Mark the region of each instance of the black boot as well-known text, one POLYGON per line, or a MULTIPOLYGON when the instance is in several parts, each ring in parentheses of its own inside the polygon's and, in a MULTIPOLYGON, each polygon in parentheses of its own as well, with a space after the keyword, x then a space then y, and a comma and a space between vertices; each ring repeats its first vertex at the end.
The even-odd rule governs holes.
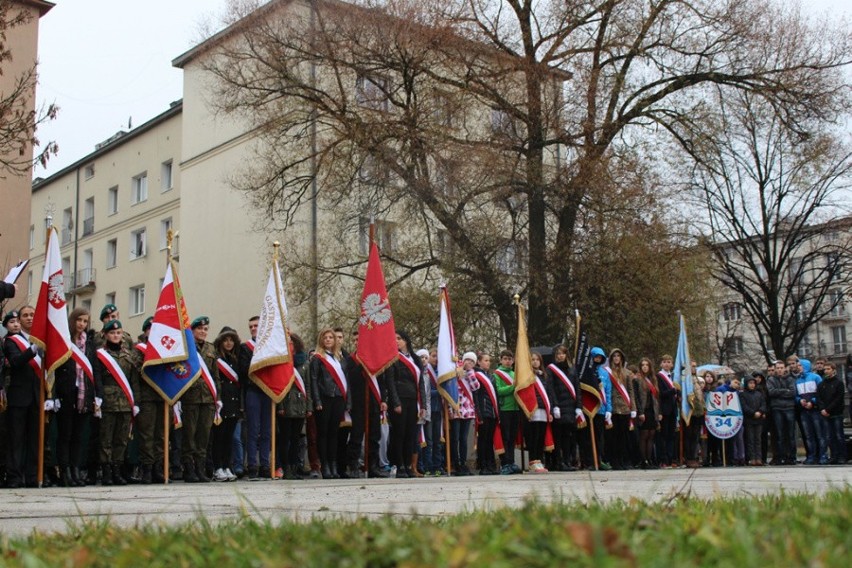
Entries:
POLYGON ((207 483, 211 482, 211 478, 206 475, 205 468, 203 464, 197 464, 195 472, 199 482, 207 483))
POLYGON ((340 475, 338 471, 337 462, 331 462, 330 467, 331 472, 333 480, 334 479, 340 479, 340 475))
POLYGON ((331 479, 334 477, 330 468, 330 464, 324 463, 321 468, 322 476, 323 479, 331 479))
POLYGON ((183 465, 183 481, 186 483, 195 483, 200 482, 196 474, 195 467, 192 461, 185 461, 183 465))
POLYGON ((152 466, 149 464, 142 464, 141 467, 141 481, 140 479, 141 484, 150 485, 152 482, 152 466))
POLYGON ((120 486, 127 485, 127 480, 122 476, 121 471, 121 463, 117 463, 112 465, 112 480, 114 485, 120 486))
POLYGON ((164 466, 163 462, 155 462, 151 469, 151 478, 153 483, 160 484, 164 484, 165 480, 163 473, 164 466))
POLYGON ((85 480, 82 476, 79 468, 75 467, 70 467, 71 480, 75 487, 80 487, 85 485, 85 480))
POLYGON ((101 465, 101 484, 104 486, 110 486, 113 484, 111 467, 107 464, 101 465))
POLYGON ((64 467, 60 467, 59 474, 59 485, 62 487, 73 487, 74 485, 70 470, 70 467, 66 466, 64 467))

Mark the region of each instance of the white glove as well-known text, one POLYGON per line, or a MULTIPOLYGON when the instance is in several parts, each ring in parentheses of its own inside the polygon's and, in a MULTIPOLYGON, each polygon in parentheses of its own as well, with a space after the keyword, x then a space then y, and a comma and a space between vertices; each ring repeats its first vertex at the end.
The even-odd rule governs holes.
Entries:
POLYGON ((57 412, 60 410, 61 406, 61 400, 57 398, 58 399, 54 399, 54 411, 57 412))
POLYGON ((612 419, 612 413, 610 412, 605 412, 605 422, 610 423, 611 423, 612 419))
POLYGON ((552 414, 555 419, 560 419, 561 417, 561 411, 559 407, 555 406, 552 410, 552 414))
POLYGON ((99 409, 98 409, 94 412, 94 416, 97 418, 102 418, 102 411, 99 409))
POLYGON ((138 415, 140 411, 140 409, 139 407, 134 405, 132 409, 132 416, 134 417, 138 415))
POLYGON ((580 417, 583 416, 583 411, 581 408, 577 408, 576 410, 575 408, 575 415, 576 417, 580 417))
POLYGON ((630 417, 631 419, 635 419, 637 415, 637 412, 635 411, 631 411, 630 413, 630 417))
POLYGON ((53 399, 49 399, 44 401, 44 410, 45 412, 49 412, 54 410, 54 401, 53 399))
POLYGON ((103 399, 98 397, 95 397, 94 399, 95 405, 98 409, 99 408, 101 407, 103 403, 103 399))
POLYGON ((222 410, 223 406, 223 402, 219 400, 217 400, 215 404, 216 404, 216 412, 217 414, 222 410))
POLYGON ((31 344, 29 348, 32 353, 36 355, 38 355, 38 346, 35 344, 31 344))

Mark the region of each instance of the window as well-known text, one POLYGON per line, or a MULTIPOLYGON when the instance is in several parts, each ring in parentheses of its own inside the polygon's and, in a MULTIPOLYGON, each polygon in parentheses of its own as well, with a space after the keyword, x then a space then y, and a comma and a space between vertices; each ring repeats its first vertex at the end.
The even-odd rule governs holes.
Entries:
POLYGON ((449 259, 456 253, 455 244, 449 233, 445 230, 438 229, 436 236, 436 251, 438 258, 445 259, 449 259))
POLYGON ((64 290, 66 294, 73 288, 73 276, 71 273, 71 257, 63 257, 61 261, 64 286, 64 290))
POLYGON ((29 231, 29 250, 33 250, 34 249, 35 241, 35 234, 34 225, 31 225, 29 231))
POLYGON ((830 316, 839 317, 845 315, 845 304, 843 290, 831 290, 829 293, 829 304, 831 307, 829 314, 830 316))
POLYGON ((115 186, 108 189, 108 215, 115 215, 118 211, 118 200, 119 190, 118 186, 115 186))
POLYGON ((723 310, 723 315, 724 321, 729 322, 737 322, 741 320, 741 312, 742 306, 738 303, 732 302, 724 305, 723 310))
POLYGON ((72 239, 73 221, 72 212, 72 208, 66 208, 63 212, 61 231, 61 243, 63 246, 69 244, 72 239))
POLYGON ((515 128, 514 123, 510 115, 505 110, 491 108, 491 130, 493 134, 511 135, 515 133, 515 128))
POLYGON ((32 270, 28 271, 27 282, 27 287, 28 295, 32 295, 33 285, 33 275, 32 270))
POLYGON ((82 235, 85 236, 92 234, 94 231, 94 197, 89 197, 84 204, 84 211, 83 230, 82 235))
POLYGON ((439 126, 450 127, 453 125, 454 111, 452 100, 448 94, 444 93, 438 93, 434 98, 434 107, 432 113, 432 118, 439 126))
POLYGON ((130 287, 130 295, 129 299, 130 311, 131 316, 143 314, 145 311, 145 285, 130 287))
POLYGON ((388 82, 385 78, 359 76, 356 80, 356 91, 355 96, 357 104, 363 107, 375 110, 380 110, 384 111, 388 110, 388 99, 386 94, 388 82))
POLYGON ((810 340, 810 333, 806 332, 803 336, 800 342, 796 351, 804 358, 809 358, 813 356, 814 352, 813 345, 810 340))
POLYGON ((117 263, 117 239, 112 239, 107 242, 107 252, 106 267, 111 268, 115 267, 117 263))
POLYGON ((171 190, 173 187, 173 163, 172 159, 162 163, 161 166, 161 191, 164 192, 171 190))
POLYGON ((107 304, 111 304, 115 305, 116 301, 116 294, 115 292, 112 292, 105 294, 105 299, 104 303, 107 304))
POLYGON ((95 167, 94 163, 90 163, 84 167, 84 176, 86 180, 91 179, 95 174, 95 167))
POLYGON ((134 205, 146 201, 148 194, 148 186, 147 173, 143 173, 132 178, 131 187, 131 204, 134 205))
POLYGON ((843 262, 839 252, 833 252, 825 255, 826 267, 826 273, 830 282, 836 282, 843 279, 843 262))
MULTIPOLYGON (((385 221, 375 221, 375 236, 376 242, 380 250, 390 252, 394 250, 396 238, 396 224, 385 221)), ((370 219, 362 216, 359 220, 359 253, 366 256, 369 252, 369 237, 370 219)))
POLYGON ((131 245, 130 256, 131 260, 137 259, 146 255, 146 228, 142 228, 131 232, 131 237, 130 241, 131 245))
POLYGON ((517 242, 513 242, 505 245, 502 249, 497 252, 496 259, 496 264, 499 271, 505 274, 518 275, 524 273, 524 252, 523 245, 517 242))
POLYGON ((847 350, 846 335, 846 330, 845 326, 836 326, 831 328, 833 344, 833 353, 836 355, 845 354, 847 350))
POLYGON ((172 218, 168 218, 161 221, 160 226, 160 250, 165 250, 168 245, 168 232, 172 229, 173 225, 172 218))
POLYGON ((92 301, 89 297, 89 299, 82 300, 82 308, 91 313, 91 309, 92 301))
POLYGON ((725 340, 724 345, 725 353, 729 356, 738 356, 744 354, 744 349, 743 340, 741 336, 733 336, 735 337, 730 337, 725 340))

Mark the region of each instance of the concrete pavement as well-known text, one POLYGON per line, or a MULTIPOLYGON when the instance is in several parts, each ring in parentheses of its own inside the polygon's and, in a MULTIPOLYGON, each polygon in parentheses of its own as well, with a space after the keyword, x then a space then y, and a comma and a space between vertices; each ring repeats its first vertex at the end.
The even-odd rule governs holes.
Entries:
POLYGON ((636 498, 655 503, 683 493, 702 498, 795 492, 820 493, 852 484, 852 467, 799 467, 677 469, 672 470, 530 474, 505 476, 370 480, 267 481, 196 484, 173 483, 168 485, 0 490, 0 534, 23 536, 33 531, 62 532, 84 520, 107 518, 116 525, 127 526, 150 523, 183 524, 202 516, 212 523, 248 516, 260 519, 291 519, 376 517, 385 514, 405 516, 439 516, 468 511, 520 506, 531 497, 547 502, 589 502, 636 498))

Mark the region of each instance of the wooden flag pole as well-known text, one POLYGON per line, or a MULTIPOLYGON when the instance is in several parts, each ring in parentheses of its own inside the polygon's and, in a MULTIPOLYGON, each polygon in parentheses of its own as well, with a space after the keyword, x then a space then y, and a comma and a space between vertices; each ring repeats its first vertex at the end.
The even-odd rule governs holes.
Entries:
POLYGON ((164 406, 164 417, 163 415, 164 423, 164 451, 163 470, 164 484, 169 484, 169 441, 170 419, 170 415, 171 405, 170 405, 164 401, 163 408, 164 406))
POLYGON ((370 470, 369 465, 369 434, 370 412, 370 403, 369 399, 370 395, 370 387, 367 381, 371 381, 373 379, 369 376, 365 377, 363 376, 367 369, 363 369, 361 375, 364 379, 365 395, 364 434, 363 445, 365 478, 369 478, 369 474, 370 470))
MULTIPOLYGON (((42 361, 42 377, 43 383, 40 388, 39 405, 38 457, 37 466, 37 484, 40 489, 43 485, 44 476, 45 428, 45 422, 46 418, 44 406, 45 406, 47 379, 47 372, 44 368, 44 361, 42 361)), ((47 263, 48 251, 50 244, 51 233, 53 226, 49 223, 52 219, 48 217, 49 224, 46 231, 45 264, 47 263)))
POLYGON ((594 420, 595 416, 589 417, 589 422, 593 459, 595 470, 599 470, 599 463, 596 445, 596 441, 594 425, 594 420))
POLYGON ((446 400, 443 400, 445 435, 445 447, 447 471, 448 475, 452 475, 451 447, 452 443, 452 435, 450 431, 450 424, 448 408, 448 404, 446 400))

